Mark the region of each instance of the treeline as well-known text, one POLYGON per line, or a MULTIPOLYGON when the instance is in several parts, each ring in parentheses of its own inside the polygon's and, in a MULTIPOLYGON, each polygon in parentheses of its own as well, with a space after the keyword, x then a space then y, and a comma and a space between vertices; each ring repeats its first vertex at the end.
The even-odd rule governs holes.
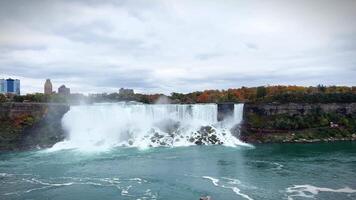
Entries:
POLYGON ((16 95, 6 95, 0 94, 0 102, 8 102, 6 101, 15 102, 26 102, 47 103, 79 103, 83 101, 85 102, 88 100, 86 96, 81 94, 73 94, 67 95, 55 94, 47 95, 49 94, 38 93, 34 93, 36 94, 16 95))
POLYGON ((286 94, 281 94, 274 96, 269 96, 263 99, 260 99, 256 101, 265 102, 272 102, 287 103, 291 102, 298 103, 347 103, 356 102, 356 94, 351 92, 349 93, 329 93, 331 94, 326 93, 306 94, 302 93, 286 94))
POLYGON ((7 99, 4 95, 0 95, 0 101, 35 102, 48 102, 71 103, 78 103, 85 102, 89 103, 98 102, 135 101, 146 103, 154 103, 159 102, 168 103, 182 103, 187 104, 196 103, 200 103, 247 102, 273 102, 286 103, 290 102, 301 103, 329 103, 333 102, 342 103, 356 102, 356 87, 336 86, 327 86, 319 85, 315 87, 291 86, 279 86, 242 87, 237 89, 217 90, 209 90, 193 92, 184 94, 182 93, 172 93, 168 96, 163 94, 129 94, 111 93, 91 94, 87 96, 79 94, 72 94, 65 96, 57 94, 48 95, 40 94, 31 94, 19 96, 13 96, 7 99))
POLYGON ((315 87, 291 86, 275 86, 243 87, 237 89, 219 90, 208 90, 201 92, 195 92, 186 94, 176 93, 172 93, 169 98, 176 103, 210 103, 233 102, 274 102, 285 103, 289 102, 302 103, 325 103, 336 102, 341 103, 356 102, 356 87, 336 86, 327 86, 319 85, 315 87))

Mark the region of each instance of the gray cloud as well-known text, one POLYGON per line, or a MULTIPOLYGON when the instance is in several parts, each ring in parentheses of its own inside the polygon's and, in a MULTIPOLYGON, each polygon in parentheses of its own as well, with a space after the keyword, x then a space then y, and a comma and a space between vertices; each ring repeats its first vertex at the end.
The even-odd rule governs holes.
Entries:
POLYGON ((183 1, 106 0, 102 1, 88 0, 61 1, 39 0, 2 0, 0 6, 0 77, 11 76, 21 78, 23 92, 35 92, 42 91, 42 84, 46 78, 50 78, 57 84, 64 83, 76 92, 112 92, 121 87, 129 87, 144 92, 154 92, 169 93, 173 91, 184 92, 206 89, 224 89, 234 87, 274 84, 313 85, 319 84, 356 85, 356 61, 356 2, 351 0, 339 1, 335 0, 293 1, 277 0, 267 1, 253 0, 248 2, 232 0, 223 1, 213 0, 183 1))

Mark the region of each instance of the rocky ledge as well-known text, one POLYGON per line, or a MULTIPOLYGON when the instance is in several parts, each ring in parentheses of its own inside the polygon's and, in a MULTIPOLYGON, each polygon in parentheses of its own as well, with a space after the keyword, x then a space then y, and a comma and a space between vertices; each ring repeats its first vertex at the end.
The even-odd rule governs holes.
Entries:
POLYGON ((61 125, 61 120, 64 114, 69 110, 69 106, 65 104, 39 103, 23 103, 7 102, 0 104, 0 151, 21 150, 35 148, 48 147, 63 139, 65 135, 61 125))
POLYGON ((302 104, 292 103, 281 104, 277 103, 249 103, 245 105, 244 112, 244 119, 241 130, 241 139, 250 143, 269 143, 273 142, 284 143, 298 143, 321 142, 325 142, 351 140, 356 140, 356 103, 342 103, 314 104, 300 103, 302 104))

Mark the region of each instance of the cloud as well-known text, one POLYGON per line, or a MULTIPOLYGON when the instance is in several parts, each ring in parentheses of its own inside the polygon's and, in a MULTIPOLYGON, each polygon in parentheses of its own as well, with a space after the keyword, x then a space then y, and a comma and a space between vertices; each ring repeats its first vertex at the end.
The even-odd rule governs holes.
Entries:
POLYGON ((246 2, 233 0, 221 1, 216 0, 180 1, 109 0, 99 1, 90 0, 60 1, 38 0, 33 1, 19 0, 5 0, 0 2, 0 77, 21 77, 23 92, 41 92, 45 79, 50 77, 57 86, 64 84, 71 87, 71 91, 84 93, 117 91, 121 87, 129 87, 141 92, 187 92, 206 89, 225 89, 233 87, 282 84, 314 85, 318 84, 355 85, 356 67, 356 24, 355 1, 319 0, 284 1, 280 0, 264 1, 254 0, 246 2))

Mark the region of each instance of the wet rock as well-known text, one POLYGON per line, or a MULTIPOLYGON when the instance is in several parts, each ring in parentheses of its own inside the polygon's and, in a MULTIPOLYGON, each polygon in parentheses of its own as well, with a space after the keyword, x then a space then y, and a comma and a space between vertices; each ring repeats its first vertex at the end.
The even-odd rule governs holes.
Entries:
POLYGON ((231 134, 237 138, 240 138, 240 131, 241 127, 238 123, 237 125, 234 125, 230 130, 231 134))
POLYGON ((205 135, 210 134, 215 132, 215 130, 210 126, 202 126, 198 132, 199 132, 203 135, 205 135))
POLYGON ((195 140, 195 144, 198 145, 203 145, 203 142, 201 140, 197 140, 196 142, 195 140))
POLYGON ((211 144, 217 144, 219 140, 218 139, 216 135, 211 135, 208 139, 211 144))
POLYGON ((212 144, 223 144, 219 139, 216 134, 215 129, 210 126, 203 126, 197 132, 193 134, 193 138, 190 138, 189 142, 193 142, 197 145, 212 144))
POLYGON ((213 199, 209 196, 205 196, 207 197, 200 197, 199 200, 211 200, 213 199))
POLYGON ((195 140, 193 137, 190 137, 189 140, 189 142, 193 143, 195 140))
POLYGON ((129 145, 133 145, 133 141, 131 140, 128 141, 129 145))

